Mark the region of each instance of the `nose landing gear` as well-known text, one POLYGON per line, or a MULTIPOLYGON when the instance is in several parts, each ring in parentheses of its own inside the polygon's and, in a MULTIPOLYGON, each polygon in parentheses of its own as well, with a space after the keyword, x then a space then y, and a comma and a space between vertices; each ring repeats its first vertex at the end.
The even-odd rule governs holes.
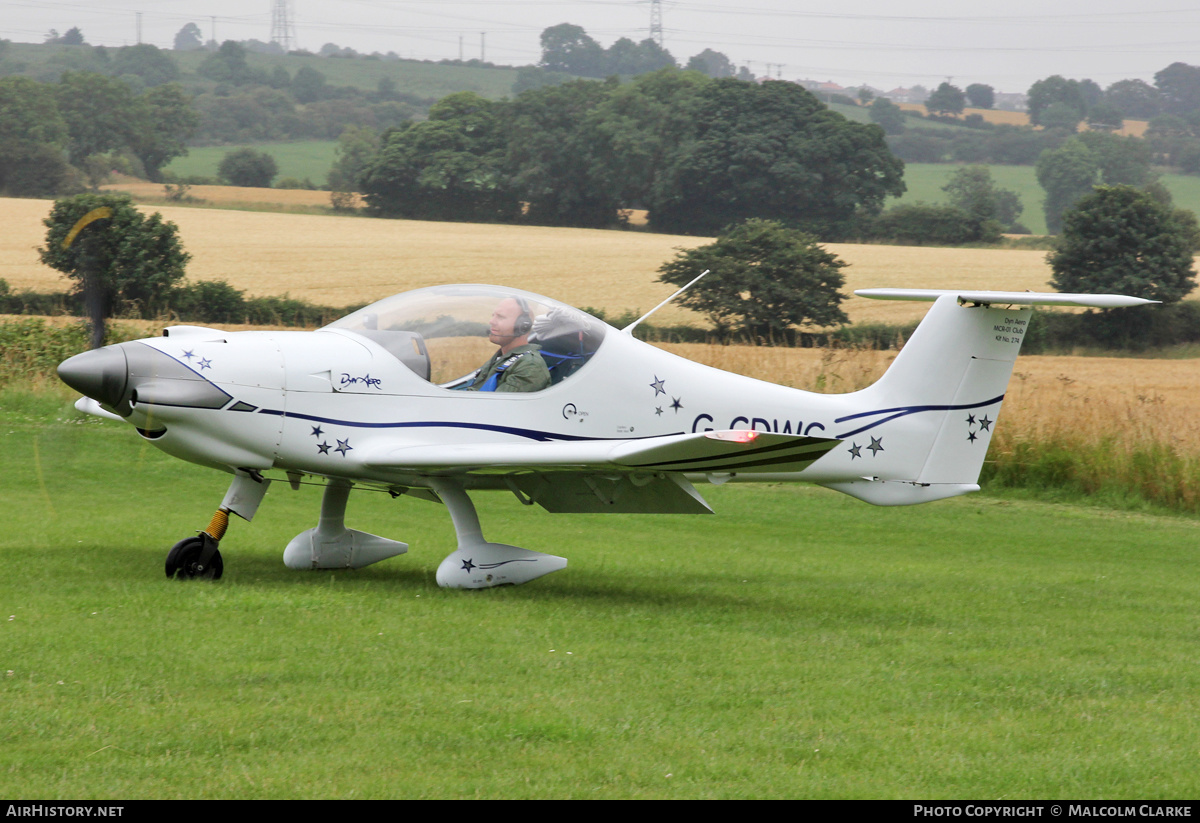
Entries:
POLYGON ((227 530, 230 512, 236 514, 247 520, 252 518, 270 483, 258 473, 239 469, 221 505, 214 514, 208 527, 195 536, 177 542, 168 553, 165 563, 166 577, 183 580, 200 579, 219 580, 223 572, 223 561, 217 546, 227 530))

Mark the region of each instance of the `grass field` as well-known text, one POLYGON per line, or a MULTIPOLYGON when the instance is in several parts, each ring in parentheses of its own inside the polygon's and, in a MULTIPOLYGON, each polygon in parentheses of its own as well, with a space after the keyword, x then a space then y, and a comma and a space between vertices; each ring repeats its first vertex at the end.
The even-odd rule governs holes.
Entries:
MULTIPOLYGON (((1046 226, 1043 208, 1045 193, 1037 181, 1034 166, 1005 166, 997 165, 988 167, 997 186, 1017 193, 1025 207, 1019 219, 1035 234, 1046 234, 1046 226)), ((922 201, 929 203, 945 203, 948 198, 942 187, 961 166, 953 164, 932 164, 906 163, 905 168, 906 193, 898 202, 906 203, 922 201)), ((1165 174, 1159 178, 1171 193, 1176 207, 1188 209, 1200 215, 1200 176, 1165 174)))
MULTIPOLYGON (((336 157, 337 141, 303 141, 299 142, 268 142, 234 146, 191 147, 185 156, 175 159, 164 170, 180 177, 193 176, 217 177, 219 164, 228 152, 241 148, 248 147, 271 155, 279 168, 275 183, 284 178, 293 178, 303 181, 307 179, 317 186, 323 186, 336 157)), ((328 205, 328 193, 324 202, 328 205)))
POLYGON ((224 476, 168 459, 115 424, 77 421, 52 398, 8 394, 0 416, 1 492, 11 513, 0 543, 5 565, 0 650, 0 781, 9 795, 50 799, 464 797, 692 798, 811 797, 1187 798, 1196 796, 1200 671, 1193 665, 1200 577, 1192 557, 1200 531, 1198 521, 981 497, 905 509, 876 509, 824 490, 782 486, 704 488, 716 517, 548 515, 501 495, 479 495, 487 535, 569 555, 571 567, 528 586, 473 594, 437 589, 432 571, 454 544, 448 519, 437 505, 364 493, 352 497, 349 525, 411 542, 409 555, 354 573, 295 573, 282 566, 281 546, 316 517, 318 490, 273 488, 254 523, 236 522, 224 542, 226 577, 216 585, 167 582, 160 566, 167 546, 203 525, 224 491, 224 476))

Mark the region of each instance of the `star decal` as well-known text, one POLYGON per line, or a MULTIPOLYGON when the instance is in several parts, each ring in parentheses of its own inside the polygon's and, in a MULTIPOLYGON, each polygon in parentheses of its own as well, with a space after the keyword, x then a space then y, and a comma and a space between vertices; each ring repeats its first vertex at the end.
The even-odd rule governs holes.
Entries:
POLYGON ((312 436, 319 437, 324 433, 322 429, 318 426, 313 426, 311 431, 312 436))
POLYGON ((968 425, 968 429, 967 438, 969 442, 975 442, 978 438, 980 432, 990 431, 990 427, 996 422, 985 415, 977 421, 974 415, 968 415, 967 421, 968 425))
POLYGON ((654 380, 655 381, 648 385, 655 389, 655 397, 659 394, 665 394, 665 387, 664 389, 665 380, 658 378, 656 374, 654 380))
POLYGON ((471 559, 463 559, 461 570, 470 572, 476 567, 471 559))
POLYGON ((187 350, 182 353, 183 357, 190 362, 190 360, 196 356, 193 351, 187 350))
POLYGON ((199 366, 201 370, 205 370, 211 368, 211 360, 203 358, 199 362, 199 366))
POLYGON ((354 448, 350 446, 348 440, 337 440, 338 446, 334 451, 341 453, 344 458, 347 452, 354 448))
POLYGON ((873 456, 877 455, 877 453, 884 450, 882 446, 881 438, 871 437, 871 444, 867 448, 871 451, 873 456))
POLYGON ((655 412, 656 416, 661 416, 664 412, 662 407, 658 406, 657 408, 656 406, 655 412))
POLYGON ((330 445, 326 442, 317 445, 319 454, 328 454, 330 449, 330 445))
POLYGON ((673 398, 673 403, 672 401, 671 407, 678 413, 679 410, 683 408, 679 398, 673 398))
POLYGON ((858 444, 854 443, 848 451, 850 454, 852 460, 861 457, 861 448, 858 444))

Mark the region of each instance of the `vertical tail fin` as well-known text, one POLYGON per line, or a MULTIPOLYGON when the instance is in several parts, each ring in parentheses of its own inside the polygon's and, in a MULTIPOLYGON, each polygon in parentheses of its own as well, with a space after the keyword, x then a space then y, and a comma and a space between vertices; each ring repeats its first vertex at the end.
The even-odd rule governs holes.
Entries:
POLYGON ((1150 301, 1116 295, 880 289, 856 291, 857 295, 885 299, 935 300, 932 308, 880 381, 854 395, 864 410, 837 419, 839 439, 871 438, 873 445, 887 436, 888 459, 875 461, 877 474, 849 483, 835 483, 828 486, 879 505, 899 505, 922 502, 977 490, 977 481, 1016 359, 1026 333, 1033 305, 1066 305, 1104 307, 1136 305, 1150 301))

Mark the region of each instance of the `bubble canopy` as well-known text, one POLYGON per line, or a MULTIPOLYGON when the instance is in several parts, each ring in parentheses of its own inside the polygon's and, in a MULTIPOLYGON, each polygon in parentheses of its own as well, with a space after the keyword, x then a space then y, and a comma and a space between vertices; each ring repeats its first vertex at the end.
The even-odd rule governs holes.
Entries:
POLYGON ((356 333, 381 345, 421 377, 449 389, 469 377, 498 350, 498 344, 490 339, 492 315, 504 301, 514 301, 519 308, 520 324, 514 331, 529 328, 529 342, 540 347, 540 353, 550 371, 553 386, 585 367, 611 329, 597 318, 560 302, 522 290, 488 285, 448 285, 424 288, 384 298, 324 327, 356 333))

